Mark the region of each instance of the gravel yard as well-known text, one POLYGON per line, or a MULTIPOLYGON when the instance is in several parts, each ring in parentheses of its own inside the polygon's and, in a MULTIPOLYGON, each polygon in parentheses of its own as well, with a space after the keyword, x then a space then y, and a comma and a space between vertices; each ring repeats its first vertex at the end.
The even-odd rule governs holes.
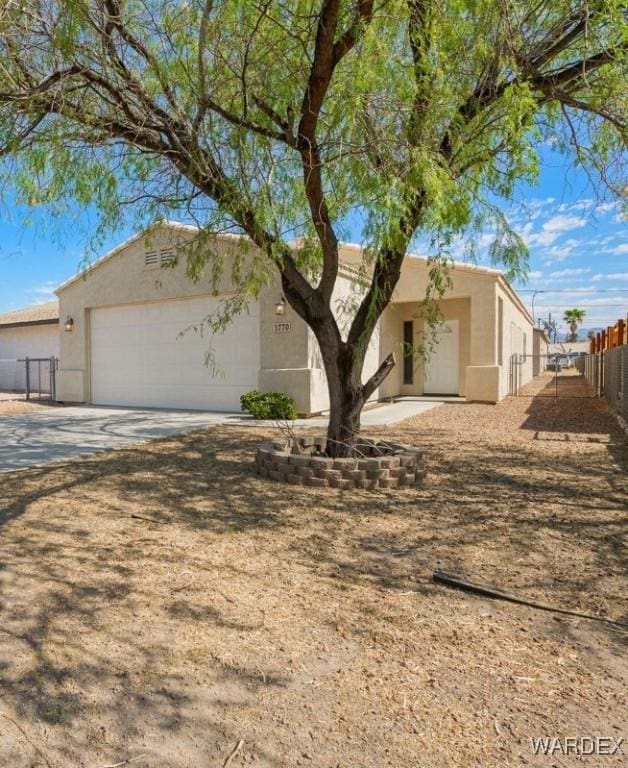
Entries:
POLYGON ((26 413, 33 412, 45 407, 44 405, 31 401, 26 401, 24 395, 17 393, 0 391, 0 416, 26 413))
POLYGON ((447 404, 386 430, 367 430, 427 447, 428 478, 423 489, 368 492, 296 488, 256 477, 252 462, 255 446, 269 432, 224 426, 51 468, 4 475, 0 484, 0 765, 14 768, 130 765, 142 768, 195 768, 228 765, 334 768, 508 768, 517 766, 628 765, 628 746, 615 758, 534 757, 531 736, 628 736, 628 635, 604 624, 477 597, 433 584, 430 576, 436 567, 566 608, 628 621, 626 544, 628 507, 628 453, 623 434, 601 401, 584 398, 519 397, 497 405, 447 404))

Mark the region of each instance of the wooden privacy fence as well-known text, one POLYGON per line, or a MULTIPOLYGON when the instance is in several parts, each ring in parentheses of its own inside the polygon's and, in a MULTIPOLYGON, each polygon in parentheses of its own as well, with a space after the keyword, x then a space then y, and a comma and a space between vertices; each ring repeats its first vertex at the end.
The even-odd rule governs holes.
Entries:
POLYGON ((627 334, 628 326, 628 318, 620 318, 614 326, 610 326, 598 333, 591 339, 590 346, 590 353, 595 354, 600 353, 613 348, 620 347, 628 342, 627 334))

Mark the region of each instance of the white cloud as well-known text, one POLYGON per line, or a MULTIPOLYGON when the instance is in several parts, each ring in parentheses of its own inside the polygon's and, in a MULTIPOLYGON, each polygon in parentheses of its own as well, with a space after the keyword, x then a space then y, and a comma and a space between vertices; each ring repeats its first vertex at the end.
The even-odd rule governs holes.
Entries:
POLYGON ((558 278, 573 277, 583 275, 590 272, 592 270, 588 268, 568 268, 550 273, 549 278, 558 278))
POLYGON ((540 245, 548 246, 553 244, 562 233, 571 231, 586 226, 586 220, 580 216, 572 216, 559 214, 552 217, 543 223, 540 231, 528 233, 525 227, 521 234, 529 245, 540 245))
MULTIPOLYGON (((582 212, 595 206, 597 202, 591 198, 584 198, 571 203, 563 203, 557 207, 558 212, 563 213, 569 211, 578 211, 582 212)), ((599 205, 597 209, 600 209, 599 205)))
POLYGON ((46 303, 55 299, 54 290, 60 285, 55 281, 48 281, 44 283, 36 286, 26 291, 27 295, 31 296, 35 304, 36 303, 46 303))
POLYGON ((553 246, 547 250, 544 254, 545 259, 544 263, 548 265, 555 262, 562 262, 569 256, 577 245, 581 244, 575 240, 570 240, 559 246, 553 246))
POLYGON ((622 281, 624 280, 628 280, 628 271, 623 273, 619 273, 603 274, 599 273, 595 275, 590 279, 595 282, 599 282, 605 280, 618 280, 622 281))
POLYGON ((570 231, 585 226, 585 222, 582 216, 568 216, 560 214, 555 216, 554 216, 544 223, 542 227, 543 231, 559 233, 566 231, 570 231))
POLYGON ((548 197, 544 199, 537 198, 533 198, 529 200, 524 203, 525 207, 532 209, 541 209, 556 202, 556 199, 553 197, 548 197))
POLYGON ((610 201, 612 202, 601 203, 597 204, 595 209, 597 213, 607 213, 614 210, 618 207, 619 203, 618 201, 610 201))
POLYGON ((628 254, 628 243, 622 243, 614 248, 606 250, 606 252, 613 255, 619 255, 628 254))

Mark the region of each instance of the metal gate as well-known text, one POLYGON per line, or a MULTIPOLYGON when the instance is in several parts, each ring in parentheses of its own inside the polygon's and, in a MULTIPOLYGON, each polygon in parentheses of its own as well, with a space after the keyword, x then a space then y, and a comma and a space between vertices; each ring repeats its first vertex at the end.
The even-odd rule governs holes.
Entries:
POLYGON ((56 372, 58 368, 58 359, 54 357, 44 358, 31 358, 27 357, 22 359, 0 359, 0 392, 12 399, 12 394, 17 399, 52 401, 56 401, 56 372))
POLYGON ((508 390, 510 395, 521 397, 548 397, 591 398, 596 396, 585 375, 585 355, 563 353, 547 355, 530 355, 516 354, 512 355, 510 361, 508 390))

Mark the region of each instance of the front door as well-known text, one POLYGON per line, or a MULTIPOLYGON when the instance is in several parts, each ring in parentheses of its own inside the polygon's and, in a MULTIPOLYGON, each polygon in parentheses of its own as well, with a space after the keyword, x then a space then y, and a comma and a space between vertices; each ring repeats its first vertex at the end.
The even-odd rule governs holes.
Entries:
POLYGON ((447 395, 457 395, 459 391, 459 329, 457 320, 449 320, 443 322, 440 326, 432 331, 434 343, 433 348, 424 366, 424 394, 447 395))

